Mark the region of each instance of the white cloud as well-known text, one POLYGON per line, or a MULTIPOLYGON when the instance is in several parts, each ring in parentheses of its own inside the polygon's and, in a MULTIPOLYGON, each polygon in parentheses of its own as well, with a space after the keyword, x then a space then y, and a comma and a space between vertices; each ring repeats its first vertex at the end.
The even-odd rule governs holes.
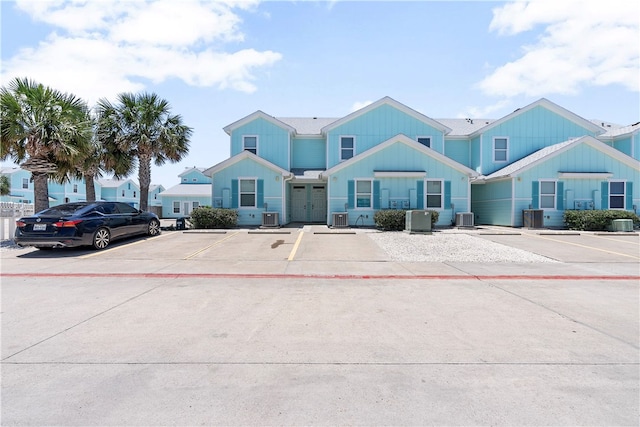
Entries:
POLYGON ((490 95, 509 98, 521 95, 539 97, 551 94, 575 94, 588 86, 621 85, 632 91, 640 90, 638 77, 640 56, 640 2, 634 1, 553 1, 511 2, 494 10, 494 16, 489 29, 501 35, 509 36, 532 30, 539 26, 544 26, 544 30, 535 43, 524 47, 520 58, 498 67, 477 85, 483 92, 490 95))
POLYGON ((256 90, 254 73, 256 69, 269 66, 280 60, 281 54, 271 51, 259 51, 248 48, 229 53, 223 49, 223 43, 242 40, 241 19, 234 10, 250 8, 258 4, 254 1, 144 1, 120 1, 110 2, 77 0, 69 1, 22 1, 16 4, 33 18, 51 25, 56 29, 37 45, 20 51, 13 57, 3 61, 2 81, 25 76, 60 90, 74 93, 92 103, 101 97, 112 98, 119 92, 144 90, 146 80, 158 83, 177 77, 189 85, 227 88, 249 93, 256 90))
POLYGON ((351 108, 350 112, 354 112, 363 108, 373 103, 373 101, 368 100, 366 101, 358 101, 353 104, 351 108))

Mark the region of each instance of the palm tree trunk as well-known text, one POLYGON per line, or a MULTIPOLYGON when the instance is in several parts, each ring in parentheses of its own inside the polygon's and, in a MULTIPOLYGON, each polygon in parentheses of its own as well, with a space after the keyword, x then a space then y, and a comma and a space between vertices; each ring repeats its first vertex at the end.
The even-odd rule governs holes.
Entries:
POLYGON ((94 180, 94 176, 91 174, 85 174, 84 177, 85 185, 86 201, 91 202, 95 201, 96 199, 95 187, 94 180))
POLYGON ((34 184, 34 211, 39 212, 49 208, 48 178, 48 174, 41 172, 32 172, 32 177, 34 184))
POLYGON ((143 211, 148 211, 148 194, 151 181, 151 156, 144 154, 139 154, 139 166, 138 170, 139 174, 140 196, 140 205, 139 209, 143 211))

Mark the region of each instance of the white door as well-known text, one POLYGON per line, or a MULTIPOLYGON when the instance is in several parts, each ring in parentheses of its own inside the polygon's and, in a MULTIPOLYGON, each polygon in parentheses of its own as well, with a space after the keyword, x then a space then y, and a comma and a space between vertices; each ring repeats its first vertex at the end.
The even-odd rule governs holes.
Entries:
POLYGON ((184 202, 183 205, 183 212, 185 216, 186 216, 190 215, 191 211, 191 206, 190 202, 184 202))
POLYGON ((312 190, 311 199, 311 221, 314 222, 326 223, 327 217, 327 207, 326 188, 323 186, 313 186, 312 190))
POLYGON ((292 190, 291 209, 291 222, 307 222, 306 211, 306 186, 294 186, 292 190))

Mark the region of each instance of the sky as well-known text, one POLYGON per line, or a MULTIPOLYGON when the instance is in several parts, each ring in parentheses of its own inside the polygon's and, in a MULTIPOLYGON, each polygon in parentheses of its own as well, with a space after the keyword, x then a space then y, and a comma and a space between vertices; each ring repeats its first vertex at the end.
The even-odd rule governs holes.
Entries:
MULTIPOLYGON (((386 95, 431 118, 500 118, 543 97, 583 117, 625 125, 640 122, 640 3, 636 0, 547 0, 503 2, 469 1, 309 1, 83 0, 0 0, 1 28, 0 82, 4 87, 15 77, 27 78, 85 99, 91 107, 102 97, 113 102, 123 92, 151 92, 168 101, 174 114, 181 114, 184 123, 193 128, 189 154, 178 163, 152 167, 152 183, 169 188, 181 182, 178 175, 191 166, 208 168, 229 157, 229 137, 222 128, 258 110, 276 117, 342 117, 386 95)), ((137 172, 129 178, 137 181, 137 172)))

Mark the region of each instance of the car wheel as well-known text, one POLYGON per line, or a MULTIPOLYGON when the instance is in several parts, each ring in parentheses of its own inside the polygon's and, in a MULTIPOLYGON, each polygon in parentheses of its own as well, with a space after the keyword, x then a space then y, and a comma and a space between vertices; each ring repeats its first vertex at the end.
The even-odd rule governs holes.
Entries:
POLYGON ((92 245, 94 248, 99 250, 104 249, 109 245, 110 241, 110 233, 108 229, 104 228, 100 228, 94 233, 92 245))
POLYGON ((160 234, 160 223, 158 220, 154 219, 149 222, 147 230, 147 235, 152 236, 156 236, 156 235, 160 234))

